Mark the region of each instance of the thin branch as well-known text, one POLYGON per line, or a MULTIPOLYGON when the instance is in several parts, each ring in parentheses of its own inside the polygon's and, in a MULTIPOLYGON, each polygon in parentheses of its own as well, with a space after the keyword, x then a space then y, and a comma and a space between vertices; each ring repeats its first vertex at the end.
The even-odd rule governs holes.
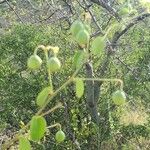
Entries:
POLYGON ((8 5, 16 15, 21 22, 24 23, 18 14, 15 10, 11 5, 8 0, 5 0, 8 5))
POLYGON ((63 107, 62 103, 59 102, 58 104, 51 109, 47 111, 40 115, 43 116, 44 116, 50 113, 55 111, 56 109, 60 108, 64 108, 64 105, 63 107))
POLYGON ((68 2, 66 1, 68 0, 63 0, 65 4, 69 7, 71 14, 75 14, 73 9, 70 1, 70 3, 68 2))
MULTIPOLYGON (((3 0, 1 2, 0 0, 0 4, 6 3, 6 0, 3 0)), ((7 0, 8 1, 10 0, 7 0)))
POLYGON ((96 4, 101 6, 107 10, 110 14, 111 15, 118 19, 119 21, 121 19, 116 11, 113 7, 108 4, 110 3, 107 3, 103 0, 92 0, 90 1, 96 4))
POLYGON ((137 74, 135 73, 134 69, 130 68, 127 64, 118 57, 115 57, 118 61, 128 69, 134 76, 133 75, 134 79, 138 80, 137 74))
POLYGON ((116 33, 113 38, 112 43, 112 47, 115 48, 116 46, 117 41, 119 40, 121 36, 122 36, 132 27, 141 21, 148 17, 150 17, 150 13, 145 13, 141 15, 136 17, 137 18, 132 19, 132 21, 127 25, 125 29, 124 29, 120 32, 116 32, 116 33))

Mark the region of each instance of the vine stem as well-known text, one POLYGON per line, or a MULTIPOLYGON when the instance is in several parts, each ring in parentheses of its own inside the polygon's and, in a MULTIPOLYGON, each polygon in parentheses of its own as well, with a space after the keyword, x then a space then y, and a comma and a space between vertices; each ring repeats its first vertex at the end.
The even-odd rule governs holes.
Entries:
POLYGON ((36 55, 38 50, 40 49, 45 50, 46 47, 44 45, 40 45, 36 47, 34 51, 34 55, 36 55))
MULTIPOLYGON (((50 69, 47 68, 48 76, 50 87, 51 87, 51 91, 49 92, 53 92, 53 87, 52 80, 51 73, 50 69)), ((46 48, 45 47, 44 51, 46 59, 46 68, 47 66, 49 57, 48 56, 48 49, 46 48)))
POLYGON ((47 129, 53 128, 58 126, 61 131, 61 124, 57 123, 56 123, 52 125, 47 127, 47 129))
POLYGON ((60 108, 64 108, 64 105, 63 107, 62 103, 59 102, 58 104, 51 109, 47 111, 46 112, 41 114, 41 116, 44 116, 50 113, 55 111, 56 109, 60 108))

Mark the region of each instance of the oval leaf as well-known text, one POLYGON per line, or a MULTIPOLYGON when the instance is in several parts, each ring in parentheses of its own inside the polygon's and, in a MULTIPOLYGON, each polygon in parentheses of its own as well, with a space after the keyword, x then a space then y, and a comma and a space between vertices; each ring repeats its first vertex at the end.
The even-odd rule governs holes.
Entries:
POLYGON ((41 107, 44 105, 48 97, 48 96, 52 91, 50 86, 45 88, 38 94, 36 101, 37 105, 41 107))
POLYGON ((106 42, 104 38, 99 36, 100 37, 95 38, 92 42, 91 49, 92 54, 97 55, 99 55, 100 57, 100 55, 104 49, 106 45, 106 42))
POLYGON ((70 29, 71 33, 74 37, 78 34, 79 31, 84 29, 84 26, 82 22, 83 21, 77 20, 74 22, 72 23, 74 24, 72 24, 70 29))
POLYGON ((76 96, 79 98, 81 98, 84 93, 84 83, 82 79, 76 79, 76 96))
POLYGON ((73 65, 76 69, 80 68, 81 64, 84 62, 85 58, 85 52, 83 51, 79 51, 75 53, 73 61, 73 65))
POLYGON ((31 146, 29 140, 26 138, 22 136, 20 137, 19 138, 19 150, 31 150, 31 146))
POLYGON ((31 121, 30 128, 30 136, 31 140, 38 142, 44 135, 46 131, 46 128, 47 124, 45 118, 41 116, 33 116, 31 121))

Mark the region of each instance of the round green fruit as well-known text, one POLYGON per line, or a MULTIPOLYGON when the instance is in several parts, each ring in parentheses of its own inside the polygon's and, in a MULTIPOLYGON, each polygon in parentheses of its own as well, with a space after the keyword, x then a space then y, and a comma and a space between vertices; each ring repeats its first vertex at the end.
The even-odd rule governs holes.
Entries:
POLYGON ((76 36, 79 31, 84 29, 84 25, 83 24, 80 20, 76 20, 71 26, 70 30, 72 35, 75 36, 76 36))
POLYGON ((54 57, 51 57, 48 61, 48 65, 47 63, 48 68, 50 71, 51 72, 55 72, 59 70, 61 66, 61 64, 59 60, 55 55, 54 57))
POLYGON ((112 98, 113 102, 117 105, 121 105, 125 104, 126 100, 126 96, 124 91, 120 90, 118 90, 112 94, 112 98))
POLYGON ((31 56, 30 57, 27 62, 27 65, 29 69, 34 69, 32 70, 39 69, 41 67, 42 61, 40 57, 37 55, 35 54, 31 56))
POLYGON ((56 133, 55 138, 58 143, 59 141, 59 143, 64 141, 66 136, 65 137, 65 133, 61 130, 60 130, 56 133))
POLYGON ((76 41, 77 41, 79 45, 86 45, 89 41, 90 37, 89 33, 85 30, 81 30, 81 32, 80 30, 76 37, 76 41))

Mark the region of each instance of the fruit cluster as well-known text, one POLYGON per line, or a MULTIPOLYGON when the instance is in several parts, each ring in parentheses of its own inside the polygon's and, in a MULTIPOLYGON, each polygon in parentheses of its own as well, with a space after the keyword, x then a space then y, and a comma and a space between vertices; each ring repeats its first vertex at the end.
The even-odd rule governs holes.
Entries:
MULTIPOLYGON (((91 30, 90 24, 85 23, 87 22, 83 22, 80 20, 76 20, 71 26, 70 31, 76 42, 83 48, 87 46, 88 45, 89 45, 91 30)), ((107 36, 100 36, 96 37, 93 41, 92 39, 91 46, 91 52, 94 56, 95 55, 101 54, 101 51, 103 51, 106 45, 106 41, 105 37, 107 36)))
MULTIPOLYGON (((47 67, 48 69, 51 73, 56 72, 61 68, 61 63, 59 59, 57 57, 57 52, 59 51, 56 51, 56 47, 46 46, 48 47, 42 46, 41 48, 45 51, 47 51, 51 49, 53 51, 54 55, 55 56, 53 56, 49 58, 48 57, 47 63, 47 67)), ((29 69, 34 70, 40 69, 40 68, 42 64, 42 60, 37 54, 37 50, 36 48, 34 54, 30 56, 27 62, 27 65, 29 69)))
POLYGON ((76 20, 71 26, 70 30, 72 35, 81 47, 85 47, 85 45, 89 43, 91 30, 90 26, 86 24, 79 20, 76 20))
MULTIPOLYGON (((57 72, 61 67, 61 64, 58 58, 57 59, 57 55, 59 48, 57 47, 48 46, 46 47, 42 45, 36 48, 33 55, 30 56, 27 61, 27 67, 31 70, 39 70, 42 64, 42 60, 37 54, 37 50, 40 48, 45 52, 46 62, 48 73, 50 80, 50 85, 41 90, 36 99, 36 102, 38 106, 42 108, 46 103, 49 95, 52 94, 52 88, 51 73, 57 72), (54 55, 49 58, 48 55, 48 51, 51 50, 52 50, 53 54, 54 55)), ((21 150, 26 149, 30 150, 31 148, 30 142, 29 142, 28 138, 32 141, 37 142, 38 142, 43 138, 45 134, 47 129, 48 129, 46 120, 45 119, 42 115, 35 115, 34 117, 33 115, 31 122, 30 121, 30 126, 29 135, 31 135, 27 138, 22 135, 19 138, 19 149, 21 150)), ((65 134, 61 129, 61 125, 59 125, 59 131, 56 132, 55 138, 58 143, 63 142, 65 139, 65 134)), ((57 124, 56 125, 57 127, 57 124)))

